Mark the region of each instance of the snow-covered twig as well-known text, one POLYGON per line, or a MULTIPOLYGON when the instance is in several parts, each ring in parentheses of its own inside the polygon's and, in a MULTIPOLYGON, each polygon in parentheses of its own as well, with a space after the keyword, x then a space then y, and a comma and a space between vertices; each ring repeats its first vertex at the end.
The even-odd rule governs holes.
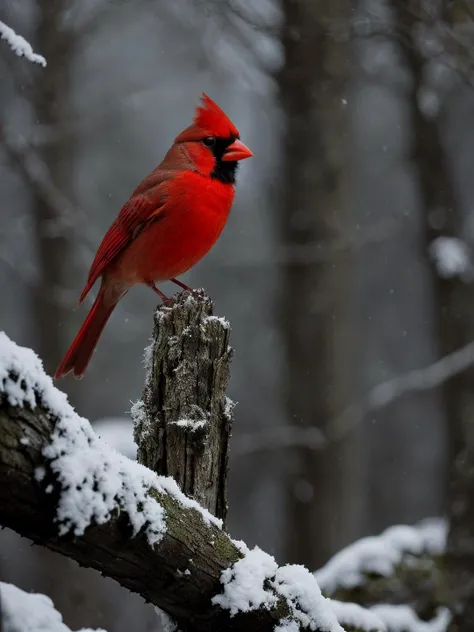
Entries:
MULTIPOLYGON (((1 615, 3 627, 1 632, 71 632, 70 628, 65 625, 61 615, 55 608, 50 598, 42 594, 27 593, 11 584, 0 582, 0 593, 1 615)), ((87 628, 78 632, 106 632, 101 629, 94 630, 87 628)))
POLYGON ((44 68, 47 64, 46 59, 42 56, 34 52, 30 44, 21 36, 15 33, 16 32, 0 20, 0 39, 5 40, 15 54, 20 57, 24 57, 31 62, 41 64, 44 68))
POLYGON ((385 407, 403 395, 411 392, 424 391, 438 387, 449 379, 474 365, 474 341, 445 356, 433 363, 421 369, 415 369, 399 376, 387 380, 375 386, 358 402, 351 405, 337 418, 330 422, 327 434, 327 441, 336 441, 342 438, 362 421, 366 414, 375 410, 385 407))
POLYGON ((261 452, 302 446, 315 450, 323 449, 332 442, 341 440, 363 420, 370 413, 385 407, 407 393, 432 389, 438 387, 449 379, 474 365, 474 341, 425 367, 413 370, 380 383, 371 388, 366 395, 346 408, 339 416, 331 420, 325 433, 315 426, 303 428, 283 426, 269 431, 265 430, 258 433, 248 433, 236 438, 233 444, 234 452, 240 456, 261 452))

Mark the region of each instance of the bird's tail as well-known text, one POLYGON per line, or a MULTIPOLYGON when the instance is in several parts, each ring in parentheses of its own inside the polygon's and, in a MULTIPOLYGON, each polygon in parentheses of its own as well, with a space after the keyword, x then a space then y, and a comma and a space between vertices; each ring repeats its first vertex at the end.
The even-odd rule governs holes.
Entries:
POLYGON ((118 301, 109 302, 104 300, 104 287, 102 287, 99 292, 91 309, 83 324, 57 370, 53 379, 58 379, 73 371, 75 376, 79 378, 83 376, 101 334, 111 314, 118 301))

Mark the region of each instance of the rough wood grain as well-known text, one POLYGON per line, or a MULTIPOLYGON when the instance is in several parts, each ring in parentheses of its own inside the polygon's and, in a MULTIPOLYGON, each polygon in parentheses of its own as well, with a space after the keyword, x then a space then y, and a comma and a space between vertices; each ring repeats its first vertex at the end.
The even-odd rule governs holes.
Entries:
POLYGON ((133 408, 135 423, 135 440, 138 446, 138 461, 159 474, 172 476, 185 494, 194 498, 215 515, 225 521, 227 510, 227 486, 228 448, 232 419, 232 405, 226 394, 232 350, 229 345, 230 327, 225 320, 214 317, 211 299, 199 291, 181 293, 172 303, 160 306, 155 313, 153 337, 148 353, 146 382, 142 398, 133 408))

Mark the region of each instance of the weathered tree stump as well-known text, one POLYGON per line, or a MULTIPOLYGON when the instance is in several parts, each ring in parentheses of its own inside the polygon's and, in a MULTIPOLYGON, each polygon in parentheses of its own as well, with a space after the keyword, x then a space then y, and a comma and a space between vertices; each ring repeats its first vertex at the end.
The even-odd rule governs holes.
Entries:
POLYGON ((138 449, 138 461, 159 474, 173 477, 184 493, 195 498, 199 503, 225 522, 227 510, 227 490, 228 446, 232 420, 232 403, 226 396, 232 350, 229 345, 230 327, 228 322, 213 315, 212 301, 201 291, 185 291, 169 304, 160 306, 155 313, 153 339, 146 355, 147 373, 142 399, 134 405, 132 412, 135 424, 134 434, 138 449))

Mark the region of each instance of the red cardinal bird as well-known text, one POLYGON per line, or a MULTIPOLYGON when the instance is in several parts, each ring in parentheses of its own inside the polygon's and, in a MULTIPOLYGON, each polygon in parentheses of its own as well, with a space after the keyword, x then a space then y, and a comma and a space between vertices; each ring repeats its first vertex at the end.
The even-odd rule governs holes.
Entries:
POLYGON ((146 284, 166 302, 166 296, 155 286, 155 282, 172 281, 184 289, 190 289, 175 278, 193 267, 214 245, 226 224, 234 196, 234 185, 238 161, 252 156, 252 152, 239 140, 239 132, 224 112, 204 93, 192 124, 179 134, 161 164, 139 184, 107 232, 97 252, 89 272, 88 280, 78 302, 82 301, 100 276, 101 286, 91 310, 55 374, 55 380, 73 371, 76 378, 83 375, 106 323, 116 305, 134 284, 146 284))

